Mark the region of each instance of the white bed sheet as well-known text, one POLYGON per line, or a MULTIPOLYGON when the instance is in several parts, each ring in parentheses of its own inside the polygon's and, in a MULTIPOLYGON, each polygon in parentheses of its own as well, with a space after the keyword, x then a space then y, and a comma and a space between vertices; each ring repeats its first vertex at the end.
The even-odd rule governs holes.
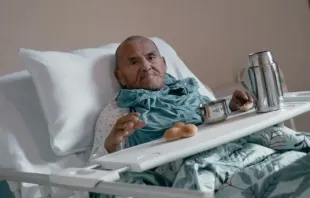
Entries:
MULTIPOLYGON (((48 131, 47 127, 34 86, 28 72, 23 71, 17 73, 11 74, 0 78, 0 163, 0 168, 11 168, 22 171, 41 173, 49 173, 60 170, 66 167, 80 167, 86 164, 87 153, 82 153, 78 155, 71 155, 64 157, 56 156, 50 146, 48 131)), ((37 185, 29 184, 23 184, 22 193, 23 197, 28 198, 32 198, 39 197, 37 185)), ((68 198, 72 193, 72 192, 60 189, 53 189, 59 195, 53 197, 62 198, 68 198)))

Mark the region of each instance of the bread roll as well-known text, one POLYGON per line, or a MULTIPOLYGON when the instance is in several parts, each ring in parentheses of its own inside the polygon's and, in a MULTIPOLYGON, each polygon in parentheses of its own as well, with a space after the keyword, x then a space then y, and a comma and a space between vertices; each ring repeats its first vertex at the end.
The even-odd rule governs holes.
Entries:
POLYGON ((173 127, 181 128, 185 126, 185 123, 181 122, 176 122, 173 127))
POLYGON ((171 128, 165 131, 164 136, 164 137, 167 141, 171 141, 176 140, 182 138, 191 137, 195 135, 198 131, 198 130, 197 126, 193 124, 189 124, 185 125, 184 123, 179 122, 175 124, 174 127, 171 128))
POLYGON ((175 127, 173 127, 165 131, 164 136, 164 137, 167 141, 171 141, 179 139, 182 137, 181 128, 175 127))

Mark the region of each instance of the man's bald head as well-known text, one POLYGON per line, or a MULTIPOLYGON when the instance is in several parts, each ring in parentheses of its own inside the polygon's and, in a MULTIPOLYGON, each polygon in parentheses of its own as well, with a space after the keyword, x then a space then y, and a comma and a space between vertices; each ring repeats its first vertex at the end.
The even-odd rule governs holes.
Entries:
POLYGON ((164 58, 160 54, 158 49, 155 43, 151 40, 145 37, 141 36, 131 36, 122 42, 117 49, 115 54, 116 64, 116 69, 115 73, 117 78, 122 85, 127 88, 134 89, 150 89, 154 90, 162 88, 164 84, 164 80, 166 73, 166 64, 164 58))
POLYGON ((155 45, 159 54, 160 54, 158 49, 155 43, 150 39, 142 36, 136 35, 135 36, 131 36, 125 39, 118 47, 115 54, 115 59, 116 67, 118 67, 119 63, 119 54, 121 50, 122 46, 128 42, 134 41, 137 40, 148 40, 148 41, 153 43, 154 45, 154 47, 155 45))

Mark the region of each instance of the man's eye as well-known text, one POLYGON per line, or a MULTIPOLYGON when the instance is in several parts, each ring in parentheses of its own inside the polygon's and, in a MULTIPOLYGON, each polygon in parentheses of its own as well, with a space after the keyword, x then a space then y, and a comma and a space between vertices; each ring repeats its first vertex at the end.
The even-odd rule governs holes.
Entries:
POLYGON ((138 62, 135 60, 131 60, 130 63, 132 65, 134 65, 138 62))
POLYGON ((152 61, 153 60, 155 59, 155 56, 148 56, 148 60, 152 61))

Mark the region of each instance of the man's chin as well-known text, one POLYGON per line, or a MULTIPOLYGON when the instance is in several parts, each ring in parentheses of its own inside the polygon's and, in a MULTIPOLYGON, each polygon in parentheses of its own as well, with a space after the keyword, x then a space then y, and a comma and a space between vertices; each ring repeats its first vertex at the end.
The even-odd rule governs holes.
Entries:
POLYGON ((161 82, 156 81, 152 80, 143 80, 145 81, 140 81, 139 85, 140 84, 139 88, 140 86, 142 89, 153 90, 158 90, 162 88, 163 87, 163 83, 161 82))

